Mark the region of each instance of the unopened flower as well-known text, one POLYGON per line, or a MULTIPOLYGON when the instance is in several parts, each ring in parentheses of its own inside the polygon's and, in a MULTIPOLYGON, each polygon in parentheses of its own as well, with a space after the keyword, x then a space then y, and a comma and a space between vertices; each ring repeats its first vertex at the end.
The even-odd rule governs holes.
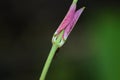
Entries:
POLYGON ((83 7, 78 10, 76 10, 76 8, 77 0, 73 0, 73 1, 70 7, 68 12, 63 20, 56 31, 53 36, 52 41, 53 44, 57 44, 58 47, 60 47, 64 44, 70 33, 74 27, 79 18, 85 7, 83 7))

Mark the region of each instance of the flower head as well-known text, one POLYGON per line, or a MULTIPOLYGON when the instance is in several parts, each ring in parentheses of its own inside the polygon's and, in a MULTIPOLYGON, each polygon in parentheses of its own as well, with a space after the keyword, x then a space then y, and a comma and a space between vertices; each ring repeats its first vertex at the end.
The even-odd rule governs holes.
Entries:
POLYGON ((54 34, 52 40, 53 43, 58 45, 60 47, 64 44, 67 38, 74 27, 79 18, 85 7, 81 8, 78 10, 76 10, 76 8, 77 0, 73 0, 73 1, 69 9, 69 10, 66 15, 64 19, 63 20, 54 34))

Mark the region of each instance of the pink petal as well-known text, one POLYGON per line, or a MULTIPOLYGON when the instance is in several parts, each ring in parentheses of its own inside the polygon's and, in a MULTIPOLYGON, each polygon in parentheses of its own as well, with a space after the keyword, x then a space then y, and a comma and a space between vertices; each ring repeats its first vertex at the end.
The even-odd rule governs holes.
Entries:
POLYGON ((69 9, 69 10, 66 15, 62 22, 59 26, 55 34, 59 34, 57 33, 61 32, 61 30, 65 29, 67 26, 71 21, 73 19, 76 8, 76 4, 74 3, 72 3, 72 4, 69 9))
POLYGON ((72 30, 77 22, 79 18, 85 7, 84 7, 80 9, 75 12, 74 17, 70 23, 65 29, 65 32, 63 38, 66 40, 72 30))

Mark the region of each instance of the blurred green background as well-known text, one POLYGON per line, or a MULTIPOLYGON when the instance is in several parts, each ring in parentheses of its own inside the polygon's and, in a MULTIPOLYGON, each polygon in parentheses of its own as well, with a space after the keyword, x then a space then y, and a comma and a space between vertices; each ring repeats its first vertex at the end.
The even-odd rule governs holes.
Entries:
MULTIPOLYGON (((120 9, 119 0, 79 0, 77 8, 81 8, 82 6, 86 6, 86 8, 68 39, 64 46, 61 48, 55 56, 47 75, 46 80, 120 80, 120 9)), ((47 57, 51 47, 51 39, 53 34, 57 28, 64 17, 72 2, 72 0, 16 0, 1 0, 0 3, 0 80, 38 80, 42 70, 45 61, 47 57)))

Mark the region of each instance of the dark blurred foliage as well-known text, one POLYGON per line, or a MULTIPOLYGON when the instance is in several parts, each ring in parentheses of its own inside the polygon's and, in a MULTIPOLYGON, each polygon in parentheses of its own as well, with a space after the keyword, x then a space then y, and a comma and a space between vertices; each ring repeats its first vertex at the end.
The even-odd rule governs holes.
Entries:
MULTIPOLYGON (((48 55, 49 51, 51 47, 51 39, 54 32, 59 25, 65 15, 71 4, 72 0, 0 0, 0 80, 38 80, 45 61, 48 55)), ((75 28, 68 39, 66 43, 58 52, 55 56, 47 76, 46 80, 120 80, 119 75, 120 75, 119 64, 118 64, 120 60, 118 56, 120 51, 119 52, 120 45, 119 47, 120 23, 120 9, 119 0, 79 0, 77 8, 81 8, 83 6, 87 6, 84 12, 81 16, 75 28)))

